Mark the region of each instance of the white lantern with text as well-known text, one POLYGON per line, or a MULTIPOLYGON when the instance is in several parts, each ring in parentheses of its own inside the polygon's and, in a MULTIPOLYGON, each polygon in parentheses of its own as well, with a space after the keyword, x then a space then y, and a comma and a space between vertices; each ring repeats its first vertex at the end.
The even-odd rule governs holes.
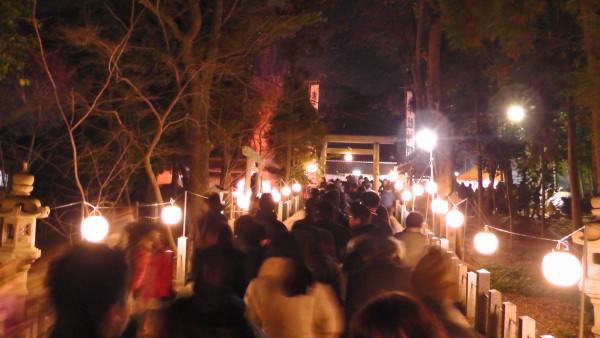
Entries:
POLYGON ((454 209, 447 213, 446 216, 446 224, 452 228, 458 228, 462 226, 464 222, 464 215, 460 211, 455 208, 454 209))
POLYGON ((292 186, 292 190, 295 192, 300 192, 302 188, 300 184, 298 183, 294 183, 292 186))
POLYGON ((171 205, 164 207, 161 213, 161 218, 165 224, 169 225, 173 225, 178 223, 181 220, 182 216, 182 212, 180 208, 178 206, 174 205, 174 202, 171 198, 171 205))
POLYGON ((402 181, 398 180, 397 180, 394 185, 395 189, 399 191, 404 189, 404 183, 402 181))
POLYGON ((291 189, 287 186, 283 186, 281 190, 281 194, 284 196, 289 196, 291 193, 291 189))
POLYGON ((411 194, 410 190, 404 190, 401 195, 401 197, 406 203, 406 201, 410 201, 412 198, 412 192, 411 194))
POLYGON ((416 183, 418 184, 414 184, 412 188, 412 192, 414 195, 415 196, 419 196, 423 195, 424 191, 424 189, 423 185, 416 183))
POLYGON ((557 247, 558 252, 554 250, 543 258, 542 265, 543 274, 548 281, 553 284, 564 287, 573 285, 580 280, 582 273, 582 267, 580 261, 574 256, 566 251, 566 247, 563 244, 559 243, 557 247))
POLYGON ((477 233, 474 238, 474 244, 475 248, 479 253, 487 255, 491 254, 495 252, 498 246, 498 238, 492 233, 487 231, 487 226, 484 232, 477 233))
POLYGON ((107 236, 109 227, 106 219, 100 215, 95 215, 93 211, 92 215, 84 219, 82 223, 81 228, 82 235, 84 239, 90 242, 98 242, 102 240, 107 236))
POLYGON ((432 195, 436 193, 437 193, 438 188, 437 184, 433 181, 428 181, 425 186, 425 190, 428 194, 432 195))
POLYGON ((444 214, 448 212, 448 202, 438 197, 432 201, 432 212, 440 214, 444 214))

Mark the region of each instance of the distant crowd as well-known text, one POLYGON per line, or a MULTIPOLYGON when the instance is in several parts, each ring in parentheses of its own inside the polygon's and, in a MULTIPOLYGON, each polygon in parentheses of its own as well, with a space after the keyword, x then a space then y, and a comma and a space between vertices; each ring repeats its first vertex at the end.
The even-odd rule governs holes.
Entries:
POLYGON ((50 337, 461 337, 481 337, 469 325, 455 301, 457 288, 446 253, 429 247, 427 237, 422 231, 423 215, 413 211, 406 217, 404 229, 397 229, 390 212, 397 196, 391 182, 383 182, 380 192, 373 191, 370 180, 349 176, 346 181, 325 181, 317 188, 312 189, 305 203, 305 218, 295 222, 290 230, 277 219, 272 194, 264 193, 254 203, 249 214, 236 219, 232 229, 222 212, 223 206, 217 194, 209 195, 203 217, 195 223, 189 285, 193 285, 191 295, 173 291, 173 252, 168 247, 165 227, 148 222, 131 223, 121 245, 113 249, 104 244, 85 243, 76 245, 50 265, 46 283, 56 311, 56 319, 50 337))

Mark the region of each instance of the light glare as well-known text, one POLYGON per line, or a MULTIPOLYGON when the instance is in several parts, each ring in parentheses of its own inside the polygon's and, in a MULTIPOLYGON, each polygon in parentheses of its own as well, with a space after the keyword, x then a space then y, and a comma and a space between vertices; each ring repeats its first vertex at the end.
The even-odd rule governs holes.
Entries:
POLYGON ((294 183, 292 186, 292 190, 295 192, 300 192, 302 188, 300 184, 298 183, 294 183))
POLYGON ((452 228, 458 228, 462 226, 464 222, 464 217, 463 213, 456 209, 452 210, 446 214, 446 223, 452 228))
POLYGON ((82 221, 81 230, 83 238, 90 242, 98 242, 102 240, 107 236, 108 232, 108 222, 104 217, 100 216, 91 216, 86 218, 82 221))
POLYGON ((493 234, 489 232, 479 232, 474 238, 474 244, 475 248, 479 253, 487 255, 495 252, 498 246, 498 241, 497 237, 493 234))
POLYGON ((410 201, 412 198, 412 192, 411 194, 410 190, 404 190, 401 195, 401 198, 405 201, 410 201))
POLYGON ((351 154, 345 154, 346 155, 344 157, 345 161, 349 162, 353 160, 353 155, 351 154))
POLYGON ((438 187, 438 186, 434 181, 430 181, 426 183, 425 188, 425 189, 428 194, 434 195, 433 194, 437 193, 438 187))
POLYGON ((424 187, 420 184, 414 184, 412 188, 412 191, 415 196, 419 196, 423 195, 424 191, 424 187))
POLYGON ((161 218, 165 224, 170 225, 176 224, 177 223, 181 220, 182 216, 182 212, 180 208, 178 206, 174 205, 171 205, 164 207, 161 213, 161 218))
POLYGON ((289 196, 291 193, 291 189, 287 186, 283 186, 281 190, 281 194, 284 196, 289 196))
POLYGON ((437 140, 437 135, 433 132, 431 130, 425 129, 420 131, 416 134, 416 142, 418 147, 427 151, 432 151, 435 147, 437 140))
POLYGON ((557 251, 559 252, 553 251, 545 256, 542 263, 542 268, 545 278, 551 283, 560 286, 571 286, 578 282, 582 273, 582 269, 580 261, 573 255, 567 252, 557 251))
POLYGON ((510 120, 514 122, 520 122, 524 117, 525 113, 524 109, 520 106, 518 106, 514 105, 514 106, 509 107, 507 114, 509 119, 510 120))

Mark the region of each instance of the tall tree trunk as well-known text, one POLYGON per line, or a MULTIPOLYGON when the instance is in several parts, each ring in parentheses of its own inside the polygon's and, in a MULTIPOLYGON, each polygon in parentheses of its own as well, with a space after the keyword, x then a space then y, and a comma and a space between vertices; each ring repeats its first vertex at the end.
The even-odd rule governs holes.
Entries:
POLYGON ((415 111, 418 111, 427 106, 426 100, 425 85, 422 72, 422 52, 421 45, 423 26, 423 14, 424 0, 419 0, 415 16, 416 25, 415 52, 414 50, 413 61, 411 67, 411 72, 413 85, 415 104, 415 111))
POLYGON ((287 145, 286 150, 286 156, 285 177, 285 184, 290 185, 291 168, 292 164, 292 149, 291 134, 290 136, 290 140, 287 145))
MULTIPOLYGON (((580 14, 582 18, 582 24, 587 62, 587 66, 590 79, 597 80, 600 76, 600 37, 598 33, 599 24, 600 19, 598 15, 595 7, 597 7, 596 2, 592 0, 580 0, 579 5, 580 14)), ((587 96, 590 98, 588 104, 592 114, 592 147, 594 170, 594 184, 596 192, 600 192, 600 99, 598 96, 598 88, 593 87, 594 92, 587 96)))
POLYGON ((541 177, 540 182, 540 222, 542 238, 544 236, 545 226, 545 216, 546 206, 545 208, 546 201, 546 197, 545 193, 546 191, 545 187, 546 183, 545 176, 546 166, 546 162, 544 158, 542 153, 540 156, 541 161, 540 166, 540 173, 541 177))
POLYGON ((568 164, 569 180, 571 196, 571 214, 573 230, 579 229, 582 225, 582 217, 580 203, 581 193, 579 187, 579 174, 577 158, 576 137, 576 125, 571 107, 567 107, 567 126, 568 148, 568 164))
POLYGON ((439 111, 441 99, 441 75, 440 66, 441 58, 440 56, 442 36, 442 26, 441 19, 439 16, 434 18, 429 29, 428 47, 427 56, 427 101, 429 110, 439 111))

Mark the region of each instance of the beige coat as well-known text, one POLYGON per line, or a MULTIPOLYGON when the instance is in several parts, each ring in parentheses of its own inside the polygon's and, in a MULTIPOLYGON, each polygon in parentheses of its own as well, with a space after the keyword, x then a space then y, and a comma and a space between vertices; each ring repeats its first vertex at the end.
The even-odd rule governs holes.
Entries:
POLYGON ((275 338, 284 337, 337 337, 343 332, 343 323, 342 312, 333 292, 329 286, 315 282, 305 295, 290 297, 285 296, 283 290, 283 282, 285 278, 291 271, 291 260, 286 258, 267 258, 260 269, 257 277, 250 282, 244 298, 246 305, 246 316, 250 322, 261 327, 269 337, 275 338))

